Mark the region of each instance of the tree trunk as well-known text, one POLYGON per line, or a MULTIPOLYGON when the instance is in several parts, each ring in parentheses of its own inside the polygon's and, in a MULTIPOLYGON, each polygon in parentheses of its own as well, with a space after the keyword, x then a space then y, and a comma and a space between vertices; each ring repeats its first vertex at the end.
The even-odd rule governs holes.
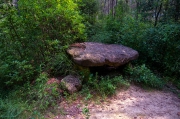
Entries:
POLYGON ((18 8, 18 0, 12 0, 12 3, 14 7, 18 8))
POLYGON ((175 18, 174 16, 175 21, 178 21, 180 14, 179 16, 180 12, 179 8, 180 4, 180 0, 175 0, 175 18))
POLYGON ((137 21, 138 19, 138 15, 140 12, 140 7, 139 9, 140 5, 140 2, 137 0, 136 1, 136 11, 137 9, 136 16, 137 21))
POLYGON ((156 8, 155 17, 155 21, 154 26, 156 26, 158 21, 158 18, 162 8, 162 4, 161 2, 159 9, 158 8, 159 7, 156 8), (157 8, 159 10, 157 12, 157 8))
POLYGON ((117 4, 117 0, 104 0, 102 5, 103 5, 102 9, 103 8, 102 10, 103 14, 108 15, 108 14, 112 14, 113 18, 115 15, 115 7, 117 4))
POLYGON ((113 8, 114 4, 114 0, 111 0, 111 5, 112 13, 112 17, 114 17, 114 6, 113 8))

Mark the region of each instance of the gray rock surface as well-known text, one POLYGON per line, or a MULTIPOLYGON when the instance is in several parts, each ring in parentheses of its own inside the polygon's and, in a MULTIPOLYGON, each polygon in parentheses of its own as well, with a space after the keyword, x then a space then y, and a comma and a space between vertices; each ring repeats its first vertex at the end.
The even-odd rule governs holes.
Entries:
POLYGON ((71 94, 76 92, 80 90, 82 86, 82 82, 81 81, 77 76, 69 75, 65 77, 61 80, 61 84, 65 90, 66 90, 71 94))
POLYGON ((107 44, 92 42, 86 42, 82 43, 77 43, 70 45, 70 46, 67 51, 72 57, 75 63, 76 63, 79 65, 89 67, 97 66, 101 66, 105 65, 117 67, 125 64, 129 62, 130 61, 137 59, 139 55, 137 51, 133 50, 133 49, 122 45, 112 44, 107 44))

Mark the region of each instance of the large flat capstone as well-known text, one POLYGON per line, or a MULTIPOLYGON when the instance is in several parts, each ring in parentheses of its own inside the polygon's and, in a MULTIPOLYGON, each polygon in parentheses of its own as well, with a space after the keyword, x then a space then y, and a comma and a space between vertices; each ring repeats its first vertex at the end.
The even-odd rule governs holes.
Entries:
POLYGON ((70 45, 67 51, 72 57, 75 63, 76 63, 79 65, 89 67, 97 66, 101 66, 105 65, 117 67, 125 64, 129 62, 130 61, 137 59, 139 55, 137 51, 130 48, 122 45, 112 44, 106 44, 94 42, 86 42, 82 43, 77 43, 70 45))

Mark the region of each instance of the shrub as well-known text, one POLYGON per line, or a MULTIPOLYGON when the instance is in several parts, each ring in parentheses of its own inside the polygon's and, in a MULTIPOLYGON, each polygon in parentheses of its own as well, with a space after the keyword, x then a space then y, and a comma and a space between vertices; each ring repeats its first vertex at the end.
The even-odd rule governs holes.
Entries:
POLYGON ((71 74, 76 74, 75 64, 74 63, 66 53, 66 48, 62 50, 62 52, 57 53, 57 55, 51 58, 45 67, 45 71, 47 71, 50 75, 57 76, 71 74))
POLYGON ((46 73, 41 73, 37 79, 33 82, 31 83, 27 83, 27 82, 21 87, 17 87, 16 85, 16 89, 12 90, 5 94, 0 93, 0 118, 5 119, 27 118, 43 118, 44 112, 50 107, 54 109, 57 107, 56 104, 61 98, 61 95, 58 89, 59 89, 59 85, 55 83, 49 84, 47 84, 48 76, 48 74, 46 73))
POLYGON ((29 105, 21 99, 22 98, 18 96, 18 97, 17 99, 16 91, 10 91, 0 90, 1 91, 0 94, 0 119, 11 119, 24 118, 28 118, 30 115, 31 109, 31 105, 29 105), (7 94, 2 94, 5 92, 7 94), (28 116, 27 114, 28 111, 28 116))
POLYGON ((138 60, 135 62, 138 64, 145 64, 151 68, 151 70, 158 71, 162 75, 172 77, 177 79, 175 80, 180 80, 178 79, 180 72, 180 57, 179 59, 180 53, 180 39, 179 41, 180 33, 180 25, 178 24, 173 23, 169 24, 160 24, 156 27, 152 26, 150 23, 146 23, 138 20, 135 20, 132 16, 126 15, 120 21, 116 18, 108 18, 103 21, 104 22, 97 23, 97 26, 93 29, 89 38, 90 41, 94 41, 107 43, 111 43, 122 44, 126 46, 130 47, 138 51, 140 55, 139 56, 138 60))
POLYGON ((114 94, 117 88, 121 88, 128 87, 129 85, 129 83, 125 80, 124 80, 122 76, 117 76, 111 79, 110 77, 101 77, 101 79, 99 83, 99 88, 103 95, 103 92, 105 96, 108 96, 114 94))
POLYGON ((85 20, 86 21, 84 21, 87 26, 88 24, 88 23, 93 25, 95 23, 97 12, 98 14, 98 8, 99 10, 98 6, 99 8, 98 3, 98 1, 96 0, 82 0, 78 1, 79 8, 82 15, 84 16, 85 20))
POLYGON ((22 89, 18 91, 16 95, 19 95, 19 97, 22 97, 27 103, 32 105, 32 106, 36 108, 37 112, 38 111, 46 110, 48 107, 53 106, 55 107, 57 100, 60 100, 61 98, 61 96, 59 90, 59 85, 57 83, 47 84, 48 77, 47 73, 41 73, 39 77, 38 77, 34 83, 35 84, 30 84, 26 83, 22 89), (22 91, 26 91, 25 93, 21 93, 22 91))
POLYGON ((7 3, 4 3, 0 8, 1 15, 0 16, 0 43, 0 81, 2 85, 7 84, 12 86, 20 85, 31 80, 35 79, 38 75, 42 71, 46 69, 49 70, 53 67, 57 66, 57 62, 51 66, 49 62, 53 62, 56 56, 58 61, 60 58, 58 69, 63 69, 61 73, 66 73, 65 69, 69 65, 64 51, 67 46, 73 42, 84 41, 86 37, 84 33, 85 27, 83 23, 82 24, 83 18, 79 13, 77 4, 72 0, 50 0, 46 1, 42 0, 24 0, 18 2, 18 10, 7 3))
MULTIPOLYGON (((92 89, 92 93, 96 93, 97 95, 101 95, 103 97, 109 96, 115 93, 115 92, 117 88, 121 88, 128 87, 129 85, 129 83, 125 80, 124 80, 122 76, 118 76, 111 78, 109 76, 103 77, 98 77, 97 73, 95 76, 91 75, 90 76, 88 81, 86 82, 85 87, 88 87, 91 91, 92 89)), ((86 88, 85 88, 86 90, 88 89, 86 88)))
POLYGON ((23 111, 22 104, 17 101, 12 100, 8 99, 3 100, 3 99, 0 98, 0 118, 3 119, 14 119, 18 118, 23 111))
POLYGON ((136 83, 146 86, 155 88, 159 89, 163 88, 163 81, 151 72, 151 70, 146 67, 144 63, 143 65, 139 66, 137 66, 133 68, 129 66, 125 69, 125 72, 130 76, 130 80, 136 83))
MULTIPOLYGON (((180 53, 180 39, 179 41, 180 33, 180 25, 176 24, 173 24, 169 25, 163 25, 156 28, 153 28, 147 29, 145 36, 143 36, 147 38, 143 44, 147 47, 144 51, 144 55, 146 52, 146 57, 148 57, 149 61, 153 64, 158 64, 159 70, 167 75, 172 76, 176 76, 178 77, 180 73, 180 57, 179 59, 180 53)), ((141 52, 143 52, 142 50, 141 52)))
POLYGON ((177 24, 165 25, 162 24, 156 27, 151 27, 146 23, 147 24, 140 22, 131 22, 128 19, 128 23, 123 25, 122 28, 122 33, 121 38, 122 38, 119 43, 121 43, 132 48, 137 50, 138 51, 140 55, 138 61, 139 65, 140 64, 144 63, 151 67, 151 69, 156 70, 164 74, 165 75, 173 77, 179 77, 180 71, 180 62, 179 58, 180 54, 180 47, 179 49, 180 43, 180 39, 179 41, 180 33, 180 25, 177 24))

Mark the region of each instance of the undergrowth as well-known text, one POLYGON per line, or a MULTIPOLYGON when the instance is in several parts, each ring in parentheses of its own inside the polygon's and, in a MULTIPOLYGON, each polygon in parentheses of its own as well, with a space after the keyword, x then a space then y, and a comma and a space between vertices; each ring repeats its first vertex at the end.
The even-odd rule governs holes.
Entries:
POLYGON ((61 98, 61 96, 58 90, 59 85, 54 83, 50 84, 47 84, 48 77, 47 73, 42 73, 34 82, 30 83, 26 83, 23 87, 19 87, 11 92, 5 97, 0 96, 0 119, 4 119, 29 118, 33 119, 38 118, 43 118, 44 113, 48 110, 53 113, 57 106, 57 100, 58 102, 61 98), (48 109, 52 108, 51 109, 51 110, 48 109))
POLYGON ((125 71, 128 76, 129 74, 129 77, 130 81, 131 81, 146 87, 150 87, 160 89, 162 89, 164 85, 164 83, 161 78, 157 77, 149 68, 147 68, 145 64, 142 65, 133 67, 129 65, 126 67, 125 71))
POLYGON ((24 110, 24 106, 23 103, 10 99, 6 99, 4 100, 0 98, 0 118, 3 119, 14 119, 18 117, 23 111, 24 110))
MULTIPOLYGON (((67 101, 69 100, 73 101, 76 100, 79 95, 81 95, 86 104, 89 100, 101 101, 114 94, 115 94, 117 89, 121 89, 130 87, 130 82, 134 82, 143 86, 151 87, 160 89, 163 88, 163 83, 160 78, 153 74, 150 69, 149 69, 144 65, 132 67, 133 66, 128 65, 125 69, 126 73, 125 77, 129 79, 130 80, 125 80, 123 76, 122 75, 116 76, 106 75, 108 76, 99 76, 97 72, 95 75, 91 74, 89 75, 88 80, 84 83, 81 91, 72 95, 69 94, 65 92, 63 95, 59 93, 57 89, 60 88, 58 84, 47 85, 48 78, 48 74, 46 73, 41 73, 37 79, 32 83, 27 83, 21 88, 17 88, 19 89, 14 92, 10 93, 12 95, 10 95, 4 99, 0 97, 0 118, 4 119, 5 118, 9 119, 18 118, 42 118, 44 113, 48 110, 51 109, 52 112, 57 109, 57 101, 60 101, 62 97, 66 99, 67 101), (18 99, 14 97, 19 97, 19 99, 18 99)), ((88 110, 84 110, 85 113, 88 110)))
POLYGON ((36 110, 40 111, 44 111, 48 109, 50 107, 55 107, 57 101, 61 99, 61 96, 58 90, 59 89, 59 85, 55 83, 49 84, 47 84, 48 76, 46 73, 41 73, 43 74, 40 74, 39 78, 37 78, 36 82, 33 83, 35 84, 28 84, 25 86, 23 86, 27 88, 25 89, 25 88, 21 90, 28 90, 27 91, 26 93, 22 93, 21 97, 24 97, 27 101, 28 104, 32 104, 35 108, 36 106, 36 110))
POLYGON ((87 100, 93 97, 98 96, 105 98, 105 97, 110 96, 114 94, 115 94, 116 89, 118 88, 122 88, 129 87, 130 85, 128 81, 124 80, 122 76, 117 76, 110 78, 112 77, 106 76, 98 76, 98 74, 94 75, 92 73, 89 77, 89 79, 86 83, 86 84, 83 85, 83 89, 82 89, 81 93, 86 95, 85 100, 87 100))

